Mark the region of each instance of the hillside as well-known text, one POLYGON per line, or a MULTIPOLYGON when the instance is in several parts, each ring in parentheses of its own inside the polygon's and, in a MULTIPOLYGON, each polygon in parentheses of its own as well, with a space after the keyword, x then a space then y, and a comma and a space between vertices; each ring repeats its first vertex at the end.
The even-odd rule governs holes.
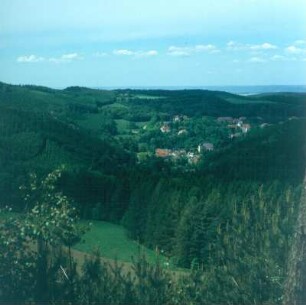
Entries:
MULTIPOLYGON (((176 91, 156 90, 115 90, 111 91, 74 87, 58 90, 36 86, 16 86, 0 83, 0 114, 1 184, 1 202, 12 203, 17 199, 15 189, 24 182, 29 171, 45 173, 63 164, 72 174, 67 173, 68 180, 64 182, 68 193, 73 194, 77 201, 96 203, 99 196, 104 196, 105 200, 112 200, 104 191, 100 191, 95 181, 106 181, 115 188, 121 183, 115 181, 111 176, 122 176, 124 171, 134 167, 136 156, 144 165, 164 160, 154 160, 155 149, 170 149, 177 152, 186 150, 186 158, 182 155, 175 167, 184 169, 186 161, 191 162, 187 157, 187 153, 196 154, 199 143, 210 142, 218 149, 214 154, 205 156, 203 164, 205 171, 220 172, 219 176, 231 172, 228 176, 237 177, 237 168, 241 168, 242 164, 256 171, 250 175, 266 175, 265 170, 277 161, 279 166, 286 160, 293 163, 291 173, 293 177, 303 166, 301 153, 296 148, 302 146, 303 128, 299 120, 283 124, 278 124, 256 131, 260 124, 269 124, 284 121, 292 116, 301 117, 305 116, 305 94, 283 93, 263 94, 252 96, 241 96, 219 91, 191 90, 176 91), (237 128, 231 131, 225 123, 216 121, 219 117, 245 118, 255 131, 248 136, 229 141, 228 136, 239 135, 237 128), (78 196, 71 184, 83 184, 83 176, 91 181, 87 191, 83 190, 78 196), (170 132, 162 134, 160 129, 166 123, 171 128, 170 132), (266 162, 253 168, 254 159, 266 162), (291 136, 295 130, 299 133, 291 136), (281 153, 281 157, 273 158, 281 153)), ((124 190, 122 195, 125 199, 127 195, 124 190)), ((125 189, 126 185, 118 188, 125 189)))
POLYGON ((305 161, 306 149, 306 119, 295 119, 270 126, 252 133, 246 138, 240 138, 231 144, 219 151, 203 160, 202 164, 203 168, 203 172, 209 173, 215 176, 219 179, 228 181, 235 180, 257 180, 263 182, 269 180, 280 180, 293 182, 302 181, 304 177, 306 165, 305 161))
POLYGON ((64 164, 67 171, 72 171, 76 172, 83 171, 89 176, 96 171, 110 179, 113 174, 124 169, 128 165, 134 162, 130 155, 120 148, 114 141, 93 137, 89 132, 75 125, 50 114, 48 108, 55 105, 46 103, 43 108, 41 102, 34 99, 29 99, 31 103, 35 103, 36 107, 41 107, 39 111, 31 111, 31 106, 24 107, 14 102, 6 103, 1 100, 0 105, 0 184, 1 194, 0 200, 2 204, 15 204, 19 205, 21 195, 16 192, 20 185, 24 184, 30 172, 35 172, 41 176, 64 164))
POLYGON ((199 280, 210 293, 201 290, 202 296, 207 301, 229 300, 233 303, 274 303, 282 297, 286 275, 286 267, 283 262, 288 260, 299 207, 306 162, 305 153, 306 141, 305 94, 285 93, 263 94, 245 97, 218 91, 196 90, 169 91, 163 90, 117 90, 109 91, 75 87, 59 90, 33 86, 14 86, 0 83, 0 206, 10 205, 16 211, 29 212, 36 201, 27 203, 19 187, 29 183, 29 174, 35 172, 41 180, 56 169, 63 168, 54 188, 68 197, 82 219, 92 219, 97 226, 86 235, 90 243, 76 246, 81 250, 90 251, 92 245, 106 242, 105 255, 109 256, 119 251, 121 260, 127 260, 122 248, 110 249, 117 246, 109 230, 118 235, 124 244, 123 228, 115 225, 123 225, 130 238, 163 255, 176 267, 189 268, 203 273, 199 280), (100 234, 105 228, 107 235, 100 234), (108 224, 95 221, 113 222, 108 224))

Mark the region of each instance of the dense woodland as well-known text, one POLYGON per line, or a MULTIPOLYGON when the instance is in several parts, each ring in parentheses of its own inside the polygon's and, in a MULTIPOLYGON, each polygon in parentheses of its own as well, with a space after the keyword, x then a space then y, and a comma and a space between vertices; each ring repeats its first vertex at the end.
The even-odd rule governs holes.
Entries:
POLYGON ((35 86, 16 86, 0 83, 0 204, 5 214, 1 223, 0 260, 0 302, 38 302, 47 300, 88 304, 283 304, 288 272, 288 264, 303 195, 303 185, 306 163, 306 94, 284 93, 241 96, 216 91, 194 90, 171 91, 159 90, 98 90, 76 87, 58 90, 35 86), (101 263, 98 253, 88 258, 81 267, 69 250, 80 239, 85 229, 77 223, 79 219, 111 221, 126 226, 131 238, 167 257, 171 265, 185 271, 170 273, 160 265, 150 266, 142 256, 136 259, 133 268, 127 273, 119 264, 112 266, 101 263), (157 149, 180 151, 180 157, 161 157, 155 154, 157 149), (208 142, 214 149, 198 152, 198 144, 208 142), (242 121, 252 128, 243 134, 236 123, 242 121), (59 272, 59 266, 66 266, 67 278, 59 272), (189 156, 197 155, 196 162, 191 162, 189 156), (17 216, 10 216, 6 209, 11 209, 17 216), (163 125, 168 127, 167 132, 162 132, 163 125), (58 251, 63 246, 66 250, 58 251))

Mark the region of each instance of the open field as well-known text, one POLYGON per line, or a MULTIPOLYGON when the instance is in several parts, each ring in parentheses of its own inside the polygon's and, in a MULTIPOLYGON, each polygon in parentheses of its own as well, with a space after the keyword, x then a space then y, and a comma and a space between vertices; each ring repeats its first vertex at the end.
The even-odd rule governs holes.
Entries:
MULTIPOLYGON (((140 256, 145 256, 150 263, 154 263, 158 260, 164 264, 167 262, 167 258, 141 245, 128 237, 127 232, 123 226, 118 225, 103 221, 90 221, 90 228, 84 235, 81 242, 74 246, 75 253, 82 252, 85 256, 85 253, 92 254, 98 250, 101 256, 107 260, 111 261, 116 260, 123 262, 127 262, 131 263, 132 261, 140 256)), ((6 220, 20 216, 22 214, 6 211, 2 211, 0 214, 0 220, 6 220)), ((81 221, 87 226, 88 221, 81 221)))
MULTIPOLYGON (((82 241, 73 247, 72 254, 75 260, 78 264, 78 268, 81 268, 84 262, 86 257, 91 257, 98 252, 101 256, 101 261, 110 265, 111 266, 115 266, 116 262, 122 267, 124 272, 128 272, 132 271, 133 261, 137 261, 139 257, 145 257, 148 262, 153 264, 159 261, 166 268, 179 273, 180 274, 184 274, 186 270, 181 269, 181 271, 173 266, 169 265, 167 258, 147 248, 128 238, 126 230, 122 226, 102 221, 91 221, 90 230, 83 236, 82 241)), ((20 216, 20 213, 8 212, 4 212, 2 211, 0 215, 0 220, 6 220, 20 216)), ((89 223, 86 221, 81 221, 85 224, 89 223)))
POLYGON ((147 248, 128 238, 126 230, 122 226, 113 224, 108 222, 100 221, 91 221, 92 224, 90 229, 83 237, 83 241, 73 247, 82 252, 91 253, 96 250, 100 250, 101 256, 111 259, 117 259, 124 262, 131 262, 134 257, 135 259, 140 255, 145 255, 148 261, 152 263, 156 262, 157 259, 164 263, 166 262, 166 258, 147 248))

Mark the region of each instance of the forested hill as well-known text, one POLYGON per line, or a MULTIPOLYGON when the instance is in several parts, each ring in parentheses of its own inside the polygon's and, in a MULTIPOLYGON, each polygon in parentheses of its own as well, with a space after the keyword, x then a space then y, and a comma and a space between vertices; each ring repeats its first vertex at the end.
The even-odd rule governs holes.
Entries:
POLYGON ((173 265, 205 271, 205 292, 200 296, 210 304, 230 303, 235 304, 253 304, 276 303, 282 298, 286 274, 284 262, 288 260, 299 204, 305 168, 306 114, 306 94, 283 93, 240 96, 224 92, 199 90, 166 91, 162 90, 97 90, 79 87, 57 90, 36 86, 16 86, 0 83, 0 206, 10 205, 19 212, 30 208, 31 203, 26 204, 18 188, 27 183, 31 171, 42 177, 64 165, 61 178, 56 186, 75 203, 82 218, 109 221, 123 224, 128 230, 130 237, 166 255, 173 265))
POLYGON ((237 117, 242 116, 261 117, 267 120, 272 120, 284 118, 291 116, 305 116, 306 112, 305 105, 305 100, 306 94, 302 93, 274 94, 264 94, 248 96, 241 96, 225 92, 202 90, 185 90, 177 91, 149 90, 145 91, 137 90, 121 90, 116 92, 125 98, 127 98, 129 103, 141 106, 148 106, 160 111, 163 111, 170 114, 183 113, 192 116, 199 115, 222 116, 232 116, 237 117))
POLYGON ((65 182, 70 194, 74 195, 75 199, 90 206, 100 201, 101 196, 106 200, 113 200, 109 192, 118 187, 125 190, 121 201, 127 201, 128 194, 126 183, 115 179, 114 176, 122 177, 137 170, 159 175, 178 170, 180 175, 184 173, 184 167, 177 163, 173 166, 162 159, 154 159, 155 148, 184 148, 193 151, 201 141, 211 141, 217 148, 213 154, 205 154, 197 168, 205 174, 212 174, 222 179, 242 179, 259 178, 263 181, 269 177, 275 179, 300 179, 304 166, 302 147, 304 120, 294 119, 288 122, 288 118, 305 116, 305 94, 283 93, 254 95, 246 97, 218 91, 194 90, 169 91, 165 90, 98 90, 80 87, 70 87, 63 90, 57 90, 39 86, 19 86, 0 83, 0 132, 1 169, 0 178, 1 202, 14 203, 19 198, 15 190, 26 180, 27 175, 31 170, 43 174, 65 163, 72 182, 65 182), (218 117, 234 117, 245 116, 249 122, 258 126, 263 123, 273 125, 263 129, 256 129, 246 137, 241 137, 229 142, 227 126, 215 122, 218 117), (188 118, 180 122, 173 123, 172 129, 176 132, 182 131, 186 134, 179 136, 172 133, 162 134, 158 128, 166 121, 170 122, 175 115, 188 118), (84 185, 82 192, 73 191, 73 184, 84 185), (102 182, 113 186, 106 191, 98 185, 102 182), (142 155, 146 156, 145 161, 135 167, 137 161, 142 155), (285 163, 288 170, 279 170, 285 163), (84 183, 85 176, 91 183, 84 183))
POLYGON ((113 175, 136 163, 131 154, 120 148, 116 142, 106 137, 100 138, 94 136, 87 130, 80 127, 70 119, 67 113, 75 116, 75 108, 71 106, 71 102, 66 96, 62 97, 56 90, 45 88, 28 86, 22 87, 1 84, 0 112, 0 200, 2 205, 12 204, 22 209, 19 187, 27 182, 29 173, 34 172, 41 176, 63 165, 67 171, 76 173, 81 171, 104 181, 111 180, 113 175))
MULTIPOLYGON (((26 110, 35 111, 52 111, 53 114, 70 116, 77 113, 96 113, 100 111, 102 107, 111 105, 116 106, 120 105, 124 108, 129 108, 115 114, 119 117, 128 115, 138 122, 137 117, 132 115, 133 112, 149 111, 148 115, 155 113, 169 115, 180 113, 192 116, 200 115, 215 116, 225 116, 230 115, 234 117, 245 116, 257 117, 259 116, 266 120, 284 119, 289 116, 305 116, 306 112, 305 101, 306 93, 279 93, 263 94, 248 96, 241 96, 229 93, 219 91, 197 90, 180 90, 176 91, 158 90, 99 90, 80 87, 69 87, 63 90, 57 90, 39 86, 16 86, 0 83, 0 98, 1 104, 26 110)), ((142 113, 143 118, 146 113, 142 113)))
POLYGON ((247 137, 239 140, 229 145, 223 149, 213 154, 208 155, 202 162, 202 172, 207 174, 209 173, 216 177, 221 181, 244 180, 252 180, 264 182, 276 180, 288 181, 292 183, 301 182, 304 177, 306 165, 306 119, 294 119, 271 126, 264 129, 259 132, 254 132, 247 137))
MULTIPOLYGON (((298 119, 305 117, 306 105, 305 101, 306 95, 301 93, 280 93, 240 96, 221 91, 191 90, 172 91, 162 90, 98 90, 80 87, 70 87, 63 90, 57 90, 39 86, 19 86, 0 83, 0 132, 1 167, 0 186, 3 202, 13 203, 16 198, 14 190, 26 180, 26 176, 31 170, 43 174, 63 164, 79 178, 78 172, 82 172, 91 182, 87 191, 83 192, 82 201, 96 202, 101 195, 97 181, 106 177, 123 176, 136 170, 160 174, 178 171, 181 176, 185 171, 184 157, 174 164, 168 163, 154 157, 154 150, 159 148, 190 150, 193 154, 199 143, 206 141, 213 143, 216 149, 213 153, 204 154, 197 168, 206 175, 211 174, 222 179, 240 179, 259 178, 263 181, 269 177, 275 179, 300 179, 304 165, 303 150, 304 120, 298 119), (237 136, 237 128, 230 134, 227 125, 216 120, 225 116, 225 119, 243 117, 252 127, 252 132, 246 137, 239 137, 229 141, 228 136, 237 136), (163 134, 159 129, 165 121, 171 125, 171 132, 163 134), (180 122, 170 123, 176 115, 180 122), (259 124, 272 125, 260 129, 259 124), (136 158, 143 161, 136 167, 136 158), (287 170, 278 170, 284 165, 287 170)), ((121 182, 112 180, 112 184, 121 185, 121 182)), ((67 182, 71 193, 73 187, 67 182)))

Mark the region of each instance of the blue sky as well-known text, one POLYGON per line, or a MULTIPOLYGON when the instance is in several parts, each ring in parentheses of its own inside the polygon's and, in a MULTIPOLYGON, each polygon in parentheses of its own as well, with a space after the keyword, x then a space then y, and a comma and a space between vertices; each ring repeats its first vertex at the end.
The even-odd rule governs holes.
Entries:
POLYGON ((229 85, 306 85, 306 1, 300 0, 122 0, 1 0, 0 19, 0 81, 17 84, 35 84, 56 87, 63 87, 72 85, 91 86, 190 86, 229 85))

